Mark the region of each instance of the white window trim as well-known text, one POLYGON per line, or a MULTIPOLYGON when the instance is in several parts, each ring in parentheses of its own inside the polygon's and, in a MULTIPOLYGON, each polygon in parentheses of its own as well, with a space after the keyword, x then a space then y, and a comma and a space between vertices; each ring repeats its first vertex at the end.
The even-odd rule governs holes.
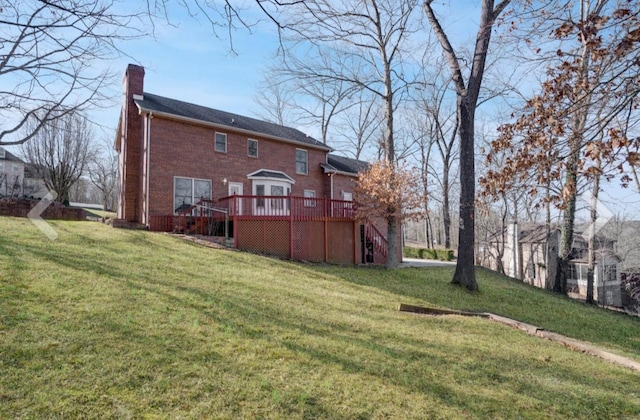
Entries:
POLYGON ((303 175, 308 175, 309 169, 309 156, 308 151, 309 150, 296 148, 295 159, 295 168, 296 174, 303 175), (298 151, 302 151, 305 153, 306 159, 306 172, 299 172, 298 169, 298 158, 297 160, 298 151))
MULTIPOLYGON (((227 192, 228 196, 233 196, 232 189, 237 188, 240 192, 236 195, 242 196, 244 193, 244 184, 241 182, 229 182, 228 185, 228 190, 227 192)), ((240 216, 243 212, 243 199, 238 199, 234 201, 236 206, 235 210, 235 214, 240 216)))
POLYGON ((288 197, 287 190, 290 195, 291 187, 291 183, 284 180, 275 180, 267 178, 260 179, 254 179, 252 183, 252 195, 256 195, 256 189, 257 185, 265 185, 265 196, 271 196, 270 192, 272 186, 276 186, 283 187, 285 193, 283 197, 288 197))
POLYGON ((258 215, 281 216, 285 216, 289 215, 289 201, 288 197, 290 196, 292 183, 281 179, 277 180, 266 178, 258 178, 252 180, 252 195, 257 197, 257 185, 264 185, 265 197, 271 196, 272 187, 283 187, 283 194, 282 199, 264 199, 264 206, 258 206, 258 199, 254 199, 253 208, 254 214, 258 215), (282 200, 281 204, 277 205, 276 200, 282 200))
POLYGON ((248 139, 247 142, 247 156, 251 158, 258 158, 259 156, 259 144, 258 140, 254 139, 248 139), (256 154, 257 155, 253 156, 249 153, 249 145, 251 142, 255 142, 256 146, 256 154))
POLYGON ((344 201, 353 201, 353 193, 351 192, 342 191, 342 197, 344 201))
POLYGON ((177 216, 176 207, 177 209, 175 197, 176 198, 175 190, 176 182, 178 178, 191 180, 192 184, 192 192, 191 190, 192 198, 192 204, 195 204, 195 199, 194 195, 195 191, 195 184, 194 186, 195 181, 205 181, 209 182, 210 186, 210 198, 214 197, 213 196, 213 183, 211 179, 207 179, 197 178, 182 176, 174 176, 173 188, 172 192, 173 196, 173 214, 177 216))
POLYGON ((214 138, 214 151, 220 153, 227 153, 228 149, 228 137, 226 133, 216 132, 215 131, 214 138), (225 141, 224 144, 224 151, 220 150, 217 149, 217 139, 218 135, 224 136, 225 141))

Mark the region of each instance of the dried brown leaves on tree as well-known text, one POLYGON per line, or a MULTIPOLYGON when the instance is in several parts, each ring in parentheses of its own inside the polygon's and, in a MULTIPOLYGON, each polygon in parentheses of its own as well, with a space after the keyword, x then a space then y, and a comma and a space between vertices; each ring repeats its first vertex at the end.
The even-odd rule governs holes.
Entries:
MULTIPOLYGON (((629 167, 635 175, 635 156, 640 144, 639 139, 630 135, 634 120, 638 122, 638 96, 640 92, 640 38, 635 35, 640 29, 640 6, 636 3, 624 0, 591 2, 583 0, 576 4, 579 9, 574 16, 570 7, 562 22, 551 32, 557 48, 555 52, 557 63, 551 67, 539 93, 526 102, 521 115, 512 123, 500 126, 498 138, 492 142, 492 149, 487 158, 490 164, 499 154, 506 158, 502 168, 491 171, 481 180, 485 194, 499 197, 519 182, 526 185, 532 195, 536 195, 540 187, 545 188, 547 207, 552 200, 562 211, 562 232, 559 250, 559 263, 553 290, 565 294, 569 275, 569 261, 572 250, 579 180, 592 181, 592 195, 591 220, 593 225, 598 217, 595 208, 601 178, 609 179, 619 176, 624 186, 631 180, 625 171, 629 167), (563 187, 552 193, 550 185, 559 182, 563 187)), ((587 301, 593 300, 593 242, 590 238, 587 301)))
POLYGON ((354 199, 357 204, 356 218, 360 220, 371 220, 377 218, 388 220, 392 218, 399 220, 419 219, 424 216, 424 198, 419 175, 416 170, 405 167, 393 167, 387 160, 372 163, 365 172, 360 174, 357 186, 354 192, 354 199))
MULTIPOLYGON (((531 194, 537 194, 541 187, 562 179, 567 171, 574 171, 576 176, 592 177, 602 175, 609 179, 618 176, 624 187, 631 181, 627 170, 638 165, 640 138, 632 136, 628 130, 630 118, 638 114, 640 83, 640 7, 630 2, 620 2, 629 7, 613 9, 608 15, 591 14, 581 21, 566 21, 555 30, 554 35, 560 41, 575 39, 581 44, 583 53, 558 49, 556 53, 560 63, 549 70, 547 80, 541 85, 541 92, 527 101, 521 115, 513 123, 502 125, 487 157, 489 163, 499 154, 506 155, 503 167, 498 170, 490 170, 480 181, 485 193, 496 196, 506 191, 515 183, 526 182, 531 194)), ((568 198, 575 194, 576 183, 565 183, 564 188, 549 197, 562 209, 568 198)))

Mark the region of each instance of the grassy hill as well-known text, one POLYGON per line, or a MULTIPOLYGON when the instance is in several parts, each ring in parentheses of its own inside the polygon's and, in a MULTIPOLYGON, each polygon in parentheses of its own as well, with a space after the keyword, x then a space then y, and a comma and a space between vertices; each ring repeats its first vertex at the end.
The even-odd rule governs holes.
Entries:
POLYGON ((0 217, 0 418, 111 418, 534 418, 640 418, 640 374, 481 318, 417 316, 396 311, 399 303, 491 311, 602 346, 640 361, 640 320, 584 305, 484 271, 479 272, 480 293, 473 296, 449 284, 451 268, 387 270, 299 264, 237 252, 204 248, 164 234, 119 230, 94 222, 51 222, 60 237, 51 243, 28 220, 0 217))

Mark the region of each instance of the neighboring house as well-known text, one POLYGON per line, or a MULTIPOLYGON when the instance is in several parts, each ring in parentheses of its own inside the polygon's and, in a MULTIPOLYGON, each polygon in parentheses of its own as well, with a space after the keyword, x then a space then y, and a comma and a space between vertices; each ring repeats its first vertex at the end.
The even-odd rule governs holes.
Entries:
POLYGON ((45 196, 47 192, 44 182, 37 174, 33 168, 18 157, 0 146, 0 197, 22 197, 39 199, 45 196))
POLYGON ((23 191, 23 196, 30 198, 40 199, 46 196, 49 191, 46 186, 44 181, 38 174, 35 168, 28 164, 25 164, 24 170, 23 191))
POLYGON ((636 312, 640 312, 640 221, 634 220, 625 220, 617 218, 612 218, 608 223, 603 226, 601 232, 611 238, 615 238, 615 253, 621 259, 621 263, 622 299, 624 307, 636 312))
MULTIPOLYGON (((217 220, 226 211, 229 217, 235 243, 239 248, 252 249, 248 242, 248 236, 260 237, 263 243, 255 249, 266 253, 278 247, 277 254, 299 259, 360 263, 367 243, 373 241, 353 219, 353 192, 359 171, 366 167, 368 163, 330 154, 331 148, 295 129, 255 119, 144 92, 144 68, 129 64, 124 79, 124 100, 115 143, 119 156, 119 201, 116 225, 125 223, 144 226, 152 230, 175 230, 182 217, 202 216, 217 220), (317 243, 324 243, 323 252, 309 250, 318 248, 317 243), (336 258, 329 256, 331 252, 349 255, 336 258), (294 251, 303 248, 302 257, 298 257, 294 251), (312 225, 312 220, 326 225, 312 225), (287 244, 288 254, 281 250, 287 244)), ((187 229, 193 229, 198 224, 189 218, 187 229)))
POLYGON ((0 197, 18 197, 22 196, 25 167, 25 163, 19 158, 0 146, 0 197))
MULTIPOLYGON (((560 239, 560 230, 554 227, 548 231, 545 225, 537 225, 521 228, 518 224, 512 223, 507 226, 503 235, 499 235, 491 243, 482 245, 479 263, 485 267, 496 270, 503 269, 506 275, 541 288, 552 289, 558 268, 557 262, 560 239)), ((599 303, 611 306, 622 306, 620 267, 620 260, 614 253, 614 242, 598 234, 596 241, 594 280, 594 299, 599 303)), ((570 294, 582 299, 586 298, 587 289, 588 245, 587 239, 582 236, 578 230, 575 234, 570 258, 567 287, 570 294)))

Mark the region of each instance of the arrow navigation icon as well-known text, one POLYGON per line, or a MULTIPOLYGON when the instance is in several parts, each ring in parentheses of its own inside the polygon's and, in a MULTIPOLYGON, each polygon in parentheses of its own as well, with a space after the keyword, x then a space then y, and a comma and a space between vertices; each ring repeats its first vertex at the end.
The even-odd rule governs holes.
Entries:
POLYGON ((58 235, 56 231, 40 216, 53 202, 57 196, 57 193, 49 191, 46 196, 41 199, 29 212, 27 216, 36 227, 40 230, 47 236, 49 240, 54 241, 57 239, 58 235))

